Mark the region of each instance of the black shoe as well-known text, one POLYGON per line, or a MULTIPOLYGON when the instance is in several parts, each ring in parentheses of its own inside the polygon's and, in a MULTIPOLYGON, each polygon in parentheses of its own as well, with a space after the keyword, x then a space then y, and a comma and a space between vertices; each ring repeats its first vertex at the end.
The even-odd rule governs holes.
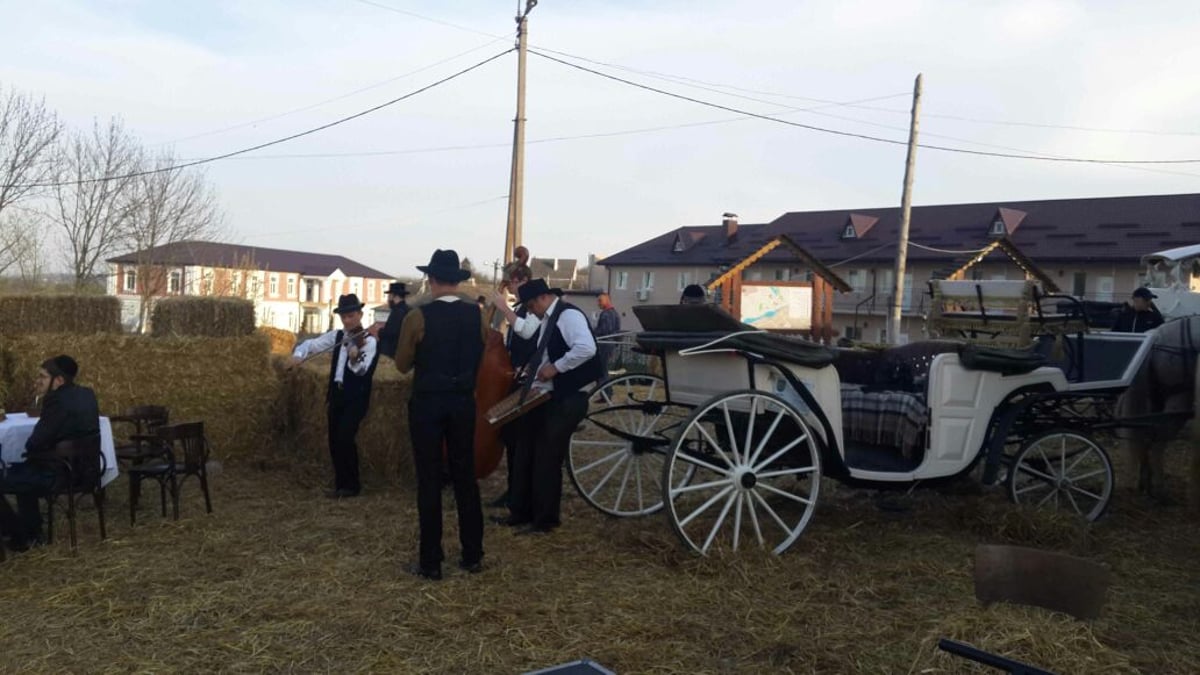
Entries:
POLYGON ((477 561, 469 564, 461 560, 457 563, 459 568, 471 574, 477 574, 483 572, 483 566, 481 561, 477 561))
POLYGON ((432 581, 439 581, 443 579, 440 567, 431 569, 422 568, 419 564, 414 563, 409 566, 407 571, 411 574, 420 578, 432 581))
POLYGON ((489 519, 494 523, 507 527, 518 527, 527 525, 531 522, 527 520, 518 519, 510 515, 511 516, 493 516, 489 519))

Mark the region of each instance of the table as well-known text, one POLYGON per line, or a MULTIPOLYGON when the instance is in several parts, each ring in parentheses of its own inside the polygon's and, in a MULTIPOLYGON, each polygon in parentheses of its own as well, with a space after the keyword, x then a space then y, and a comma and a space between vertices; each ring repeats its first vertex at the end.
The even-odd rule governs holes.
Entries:
MULTIPOLYGON (((0 458, 8 465, 25 462, 25 445, 37 422, 37 418, 31 418, 24 413, 8 413, 5 420, 0 423, 0 458)), ((110 419, 106 417, 99 417, 99 424, 101 439, 101 449, 106 461, 106 469, 101 479, 101 483, 106 486, 116 478, 119 472, 115 454, 115 447, 110 419)))

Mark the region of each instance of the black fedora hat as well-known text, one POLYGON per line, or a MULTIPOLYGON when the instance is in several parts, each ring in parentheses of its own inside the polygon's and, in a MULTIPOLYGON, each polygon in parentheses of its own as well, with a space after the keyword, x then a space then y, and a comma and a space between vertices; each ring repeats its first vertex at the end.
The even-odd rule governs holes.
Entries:
POLYGON ((471 272, 461 269, 458 253, 453 250, 444 250, 438 249, 433 254, 428 265, 424 266, 417 266, 418 270, 439 281, 447 283, 457 283, 469 279, 471 272))
POLYGON ((521 304, 525 304, 535 298, 545 294, 553 294, 560 297, 563 295, 562 290, 557 288, 550 289, 544 279, 538 278, 530 281, 522 285, 518 290, 518 299, 521 304))
POLYGON ((333 311, 337 314, 342 314, 361 310, 364 306, 356 294, 351 293, 346 295, 340 295, 337 306, 333 311))
POLYGON ((394 295, 407 296, 409 293, 406 288, 405 282, 392 282, 387 289, 387 294, 394 295))

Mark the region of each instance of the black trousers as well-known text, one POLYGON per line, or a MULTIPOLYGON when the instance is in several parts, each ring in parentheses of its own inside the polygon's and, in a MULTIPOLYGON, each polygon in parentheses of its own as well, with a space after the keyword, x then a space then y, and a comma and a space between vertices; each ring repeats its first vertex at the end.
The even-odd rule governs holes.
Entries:
POLYGON ((510 472, 510 510, 513 520, 530 523, 536 528, 547 529, 559 526, 562 491, 562 467, 568 451, 572 434, 586 415, 588 407, 588 396, 580 391, 555 398, 527 414, 521 441, 517 444, 510 472))
POLYGON ((348 490, 356 493, 361 490, 358 451, 356 437, 361 423, 368 411, 369 400, 354 396, 347 397, 343 390, 335 388, 331 394, 328 407, 328 436, 330 453, 335 477, 335 488, 339 490, 348 490))
POLYGON ((417 494, 420 531, 419 563, 423 569, 436 569, 445 558, 441 543, 442 533, 441 469, 444 446, 455 497, 463 562, 471 565, 483 558, 483 515, 474 463, 474 440, 476 412, 473 392, 459 393, 426 393, 414 393, 409 403, 409 423, 418 485, 417 494))
POLYGON ((16 495, 17 511, 14 512, 6 499, 0 497, 0 534, 11 537, 15 542, 25 542, 41 538, 42 520, 38 495, 43 493, 53 487, 55 480, 54 470, 24 463, 10 466, 0 483, 0 492, 16 495))

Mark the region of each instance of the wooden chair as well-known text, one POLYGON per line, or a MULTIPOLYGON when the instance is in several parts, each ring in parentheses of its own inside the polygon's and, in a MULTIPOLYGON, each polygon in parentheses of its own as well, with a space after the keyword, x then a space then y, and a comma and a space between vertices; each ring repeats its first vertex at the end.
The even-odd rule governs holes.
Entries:
POLYGON ((130 482, 130 513, 131 525, 135 524, 141 480, 152 479, 159 483, 162 514, 166 517, 166 495, 170 492, 173 508, 173 516, 176 521, 179 517, 179 496, 181 483, 189 476, 197 476, 205 499, 207 513, 212 513, 212 508, 207 473, 207 467, 210 451, 204 432, 203 422, 193 422, 159 427, 154 437, 157 442, 149 444, 149 454, 144 461, 131 467, 128 471, 130 482))
POLYGON ((98 512, 101 539, 106 538, 106 530, 104 508, 106 491, 100 481, 108 465, 102 453, 100 435, 61 441, 48 453, 33 460, 53 469, 56 474, 54 484, 48 489, 31 493, 47 502, 47 542, 52 544, 54 533, 54 509, 59 497, 67 497, 67 513, 72 551, 77 551, 77 535, 76 518, 78 495, 91 494, 98 512))
POLYGON ((147 436, 152 436, 157 429, 168 424, 169 420, 169 409, 163 406, 153 405, 144 405, 130 408, 125 415, 114 416, 109 419, 113 424, 122 423, 133 425, 133 432, 129 437, 129 443, 117 446, 115 452, 118 461, 123 461, 130 465, 141 462, 154 442, 147 436))

